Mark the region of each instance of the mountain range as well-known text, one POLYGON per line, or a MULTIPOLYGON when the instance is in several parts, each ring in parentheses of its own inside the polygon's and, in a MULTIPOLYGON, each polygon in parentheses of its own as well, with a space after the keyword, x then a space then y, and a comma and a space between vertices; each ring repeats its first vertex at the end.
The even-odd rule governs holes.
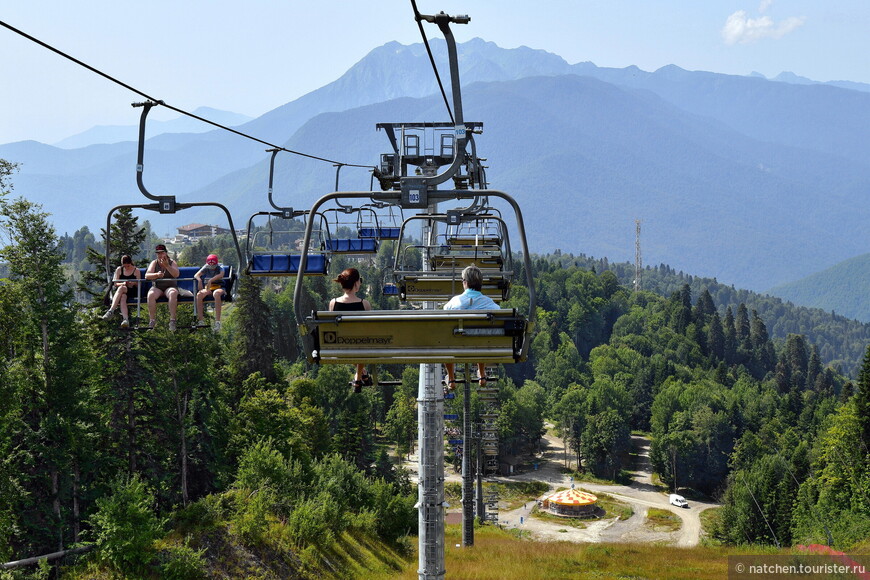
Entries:
MULTIPOLYGON (((122 126, 117 125, 97 126, 52 144, 56 147, 64 149, 77 149, 96 144, 109 144, 138 139, 138 124, 122 126)), ((200 133, 210 131, 213 126, 188 116, 182 116, 164 121, 155 120, 148 123, 146 127, 146 139, 165 133, 200 133)), ((252 119, 246 115, 220 110, 209 107, 199 107, 191 113, 195 115, 225 126, 231 127, 242 124, 252 119)))
MULTIPOLYGON (((794 281, 866 252, 868 236, 862 222, 870 201, 865 194, 870 178, 870 163, 865 152, 870 134, 870 96, 865 87, 803 82, 785 75, 774 79, 684 70, 671 65, 650 73, 636 68, 600 68, 589 62, 569 64, 555 54, 523 47, 507 50, 477 38, 459 46, 465 120, 484 122, 484 133, 476 138, 479 155, 487 158, 489 186, 512 194, 523 208, 531 252, 559 250, 624 260, 635 257, 635 218, 642 221, 641 247, 645 264, 662 264, 750 289, 763 290, 794 281)), ((372 51, 334 82, 235 128, 287 148, 349 163, 375 165, 389 143, 374 129, 377 122, 445 120, 446 114, 423 46, 391 42, 372 51)), ((14 179, 15 193, 41 203, 53 215, 59 233, 104 226, 108 209, 116 204, 145 202, 135 185, 136 143, 124 142, 68 149, 29 141, 0 145, 0 157, 23 164, 14 179)), ((152 194, 177 195, 180 201, 216 201, 229 206, 240 228, 252 213, 267 209, 268 156, 260 144, 217 129, 203 133, 164 133, 147 140, 144 180, 152 194)), ((302 209, 335 187, 336 169, 330 164, 282 154, 276 163, 275 200, 302 209)), ((190 210, 174 216, 144 215, 162 232, 190 222, 222 223, 223 217, 203 211, 190 210)), ((340 172, 341 189, 369 189, 368 171, 346 167, 340 172)), ((432 42, 437 63, 446 78, 446 52, 443 42, 432 42)))

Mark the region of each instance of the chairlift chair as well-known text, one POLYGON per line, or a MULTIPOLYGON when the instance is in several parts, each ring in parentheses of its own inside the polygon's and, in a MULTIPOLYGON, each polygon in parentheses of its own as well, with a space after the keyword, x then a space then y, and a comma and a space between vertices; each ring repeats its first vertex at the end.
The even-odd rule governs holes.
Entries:
MULTIPOLYGON (((138 187, 143 196, 155 203, 139 204, 119 204, 108 211, 106 223, 106 245, 105 268, 107 284, 110 291, 114 286, 112 259, 111 223, 114 213, 122 209, 144 209, 150 211, 156 211, 162 214, 174 214, 179 211, 195 207, 215 207, 221 210, 226 216, 240 265, 244 262, 232 217, 229 211, 224 205, 214 202, 177 202, 175 196, 155 196, 148 191, 144 184, 144 149, 146 120, 151 108, 160 105, 163 101, 148 101, 132 104, 143 109, 140 118, 136 174, 138 187)), ((141 304, 145 301, 150 283, 144 279, 144 271, 141 279, 138 283, 135 297, 128 294, 128 305, 132 299, 137 305, 137 318, 142 319, 139 315, 141 304)), ((226 282, 224 301, 231 302, 233 297, 231 290, 236 276, 233 267, 225 266, 224 278, 226 282)), ((182 271, 177 280, 180 288, 185 289, 185 284, 194 285, 193 276, 200 268, 196 267, 193 272, 182 271)), ((179 294, 178 303, 195 303, 194 298, 197 290, 193 289, 193 296, 179 294)), ((214 301, 213 296, 208 296, 205 301, 214 301)), ((166 301, 164 296, 157 302, 166 301)))
MULTIPOLYGON (((500 364, 524 361, 527 356, 530 332, 534 321, 534 286, 529 283, 530 311, 526 316, 509 309, 472 311, 464 310, 417 310, 348 312, 316 311, 306 317, 301 311, 301 280, 297 279, 294 295, 294 306, 308 361, 326 364, 364 364, 473 363, 500 364)), ((325 203, 335 198, 357 199, 377 195, 392 200, 397 194, 390 192, 379 194, 368 192, 334 192, 323 197, 311 208, 314 213, 325 203)), ((526 245, 519 206, 503 192, 489 191, 489 195, 495 195, 507 200, 514 208, 524 249, 526 245)), ((433 191, 430 196, 443 196, 453 199, 473 198, 478 194, 461 191, 441 192, 433 191)), ((313 223, 308 219, 305 242, 310 242, 313 234, 313 223)), ((311 243, 303 243, 302 263, 309 258, 311 243)), ((527 263, 527 276, 532 270, 527 263)), ((528 252, 523 257, 528 262, 528 252)))

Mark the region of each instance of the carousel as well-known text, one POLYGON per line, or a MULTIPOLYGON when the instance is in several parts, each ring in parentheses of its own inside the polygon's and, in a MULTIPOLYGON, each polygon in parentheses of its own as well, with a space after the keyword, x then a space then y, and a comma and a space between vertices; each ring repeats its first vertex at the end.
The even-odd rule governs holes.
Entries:
POLYGON ((557 492, 547 498, 543 501, 542 508, 552 514, 563 517, 575 517, 579 518, 592 517, 595 515, 597 497, 592 494, 574 489, 573 488, 557 492))

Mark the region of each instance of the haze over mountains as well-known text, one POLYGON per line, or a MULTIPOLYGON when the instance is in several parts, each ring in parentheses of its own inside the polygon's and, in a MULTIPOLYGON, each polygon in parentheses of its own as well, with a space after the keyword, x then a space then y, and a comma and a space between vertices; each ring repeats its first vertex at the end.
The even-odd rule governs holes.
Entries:
POLYGON ((771 288, 768 293, 799 305, 835 312, 840 315, 864 322, 870 322, 870 295, 867 290, 870 286, 870 254, 864 254, 844 261, 822 271, 813 274, 805 278, 771 288))
MULTIPOLYGON (((863 217, 869 209, 870 162, 865 152, 870 130, 870 93, 859 83, 807 83, 783 74, 775 80, 686 71, 672 65, 655 71, 600 68, 589 62, 570 65, 554 54, 526 48, 507 50, 475 38, 459 47, 465 119, 484 122, 484 133, 476 138, 479 154, 487 159, 490 186, 512 194, 522 206, 532 252, 564 251, 631 261, 634 256, 634 219, 642 219, 642 247, 645 264, 667 263, 678 269, 750 289, 763 290, 804 277, 866 252, 868 239, 863 217)), ((346 162, 374 165, 389 146, 374 124, 389 121, 442 121, 447 117, 422 45, 387 44, 371 52, 337 81, 239 126, 240 130, 299 151, 346 162)), ((23 164, 14 179, 15 193, 43 204, 53 214, 59 233, 104 226, 108 209, 120 203, 143 203, 135 183, 136 143, 126 142, 65 149, 28 141, 0 146, 0 157, 23 164)), ((227 205, 241 228, 250 214, 267 208, 268 157, 262 145, 222 131, 158 135, 147 141, 144 181, 151 193, 178 196, 179 201, 216 201, 227 205)), ((283 204, 303 209, 334 187, 335 170, 331 165, 284 154, 277 158, 274 198, 283 204)), ((192 221, 224 222, 220 216, 187 211, 172 217, 145 215, 162 232, 192 221)), ((341 188, 369 189, 369 174, 363 169, 343 168, 341 188)), ((442 75, 447 77, 443 41, 433 43, 442 75)))

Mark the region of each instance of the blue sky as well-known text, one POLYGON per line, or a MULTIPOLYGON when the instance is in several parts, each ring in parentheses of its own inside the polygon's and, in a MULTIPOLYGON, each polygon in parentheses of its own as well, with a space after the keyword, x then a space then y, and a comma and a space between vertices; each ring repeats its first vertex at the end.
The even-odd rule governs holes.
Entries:
MULTIPOLYGON (((409 0, 321 0, 317 2, 203 0, 131 2, 123 0, 4 0, 0 5, 0 19, 145 92, 185 110, 206 106, 257 116, 332 81, 372 49, 394 39, 404 44, 421 42, 409 0)), ((785 70, 820 81, 835 80, 870 81, 870 2, 863 0, 539 0, 417 0, 421 13, 467 13, 472 23, 454 28, 460 42, 478 36, 508 49, 523 45, 556 53, 569 62, 591 61, 600 66, 622 67, 634 65, 648 71, 673 63, 683 68, 741 75, 756 71, 771 77, 785 70)), ((96 125, 135 125, 138 114, 129 104, 139 97, 0 27, 0 143, 31 139, 52 143, 96 125)), ((436 26, 426 26, 430 38, 439 35, 436 26)), ((172 113, 155 111, 154 118, 170 118, 172 113)))

